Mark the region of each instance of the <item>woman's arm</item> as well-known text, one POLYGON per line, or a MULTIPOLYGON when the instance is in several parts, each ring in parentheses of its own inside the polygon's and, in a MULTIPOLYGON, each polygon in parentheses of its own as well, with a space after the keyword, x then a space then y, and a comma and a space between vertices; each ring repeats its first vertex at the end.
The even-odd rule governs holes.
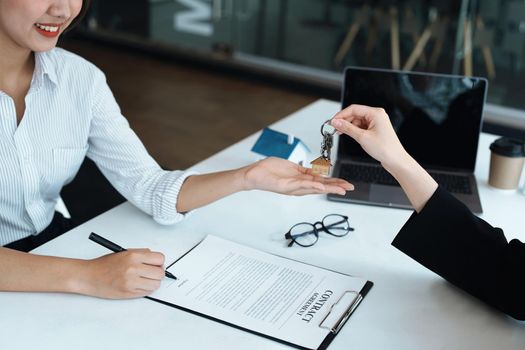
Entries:
POLYGON ((160 253, 152 252, 146 249, 131 249, 123 252, 107 255, 91 260, 72 259, 37 255, 0 247, 0 291, 51 292, 62 292, 82 294, 111 299, 132 298, 144 296, 149 294, 160 286, 160 281, 164 276, 164 256, 160 253))
POLYGON ((430 175, 406 152, 400 143, 384 110, 358 105, 353 105, 337 114, 332 120, 332 125, 342 132, 347 134, 360 143, 364 150, 381 163, 399 182, 416 211, 400 231, 392 244, 420 263, 457 286, 513 317, 521 320, 525 320, 525 244, 517 240, 508 243, 501 229, 495 228, 472 214, 468 208, 455 198, 437 185, 430 175))
POLYGON ((352 190, 354 186, 343 180, 312 175, 311 169, 305 168, 294 163, 278 158, 269 158, 239 169, 209 174, 191 176, 186 179, 181 188, 177 202, 177 212, 185 212, 205 205, 239 191, 250 190, 265 190, 283 194, 294 195, 336 193, 344 195, 347 190, 352 190))
POLYGON ((182 219, 184 213, 212 202, 238 191, 258 189, 293 195, 335 193, 343 194, 354 187, 342 179, 329 179, 312 175, 311 170, 282 159, 270 158, 239 169, 204 175, 196 175, 191 172, 173 171, 164 171, 149 154, 122 114, 107 84, 103 73, 96 69, 94 75, 93 104, 90 112, 92 116, 89 133, 89 147, 87 156, 93 160, 112 185, 128 200, 162 224, 172 224, 182 219))
POLYGON ((413 215, 402 228, 392 243, 395 247, 452 283, 516 319, 525 320, 525 244, 515 239, 508 243, 501 229, 495 228, 471 213, 467 207, 442 188, 438 188, 420 213, 413 215))

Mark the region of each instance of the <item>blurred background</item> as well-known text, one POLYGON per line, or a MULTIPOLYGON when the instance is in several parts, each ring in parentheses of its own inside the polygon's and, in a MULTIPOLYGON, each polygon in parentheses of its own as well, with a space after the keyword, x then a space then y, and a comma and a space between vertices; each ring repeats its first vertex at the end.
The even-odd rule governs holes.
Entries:
POLYGON ((99 66, 106 74, 110 85, 125 115, 154 158, 165 168, 183 170, 319 98, 339 100, 343 68, 349 65, 487 77, 489 84, 483 131, 525 139, 525 63, 525 0, 378 0, 374 1, 342 0, 93 0, 89 13, 78 28, 62 38, 61 46, 79 54, 99 66))

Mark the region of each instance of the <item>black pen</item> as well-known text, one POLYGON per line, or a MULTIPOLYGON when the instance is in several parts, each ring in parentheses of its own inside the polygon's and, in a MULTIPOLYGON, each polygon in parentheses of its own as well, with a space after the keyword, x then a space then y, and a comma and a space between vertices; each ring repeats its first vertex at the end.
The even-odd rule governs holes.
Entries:
MULTIPOLYGON (((108 240, 93 232, 89 235, 89 239, 112 251, 116 253, 119 252, 126 251, 126 249, 108 240)), ((168 271, 165 271, 165 276, 172 279, 177 280, 177 279, 178 278, 168 271)))

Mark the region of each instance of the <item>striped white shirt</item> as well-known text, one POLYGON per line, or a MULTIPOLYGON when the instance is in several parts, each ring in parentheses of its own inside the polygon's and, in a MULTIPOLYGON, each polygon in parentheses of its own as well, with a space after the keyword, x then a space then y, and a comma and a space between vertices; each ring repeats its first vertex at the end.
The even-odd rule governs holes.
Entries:
POLYGON ((179 191, 189 172, 162 170, 146 150, 123 116, 106 82, 104 74, 95 66, 78 56, 62 49, 57 48, 50 51, 35 54, 35 69, 30 88, 25 100, 27 109, 18 127, 14 100, 0 90, 0 246, 41 232, 49 225, 53 217, 54 209, 62 187, 73 179, 86 155, 93 160, 112 185, 128 200, 162 224, 173 224, 185 216, 175 210, 179 191))

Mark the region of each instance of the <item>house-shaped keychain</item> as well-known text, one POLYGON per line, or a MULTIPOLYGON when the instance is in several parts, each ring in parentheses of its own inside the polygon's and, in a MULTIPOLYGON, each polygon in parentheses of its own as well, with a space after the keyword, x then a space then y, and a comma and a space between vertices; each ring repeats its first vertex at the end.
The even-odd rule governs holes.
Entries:
POLYGON ((330 172, 331 165, 330 160, 321 156, 309 163, 312 165, 312 172, 317 175, 324 176, 329 176, 330 172))

